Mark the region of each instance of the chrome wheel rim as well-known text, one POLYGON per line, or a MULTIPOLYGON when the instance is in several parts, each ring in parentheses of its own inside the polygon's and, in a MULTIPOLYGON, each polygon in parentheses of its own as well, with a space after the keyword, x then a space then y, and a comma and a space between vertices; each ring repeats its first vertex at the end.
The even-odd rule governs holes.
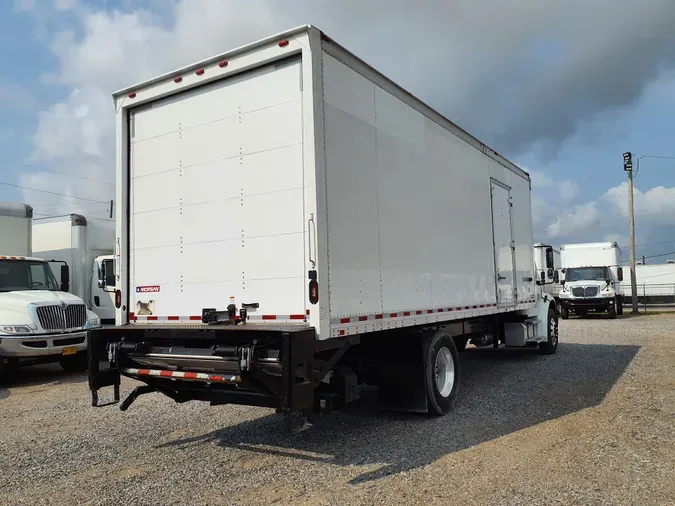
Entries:
POLYGON ((447 347, 443 347, 437 353, 435 361, 435 380, 438 391, 442 397, 448 397, 452 391, 455 380, 455 367, 453 358, 451 352, 447 347))
POLYGON ((550 342, 554 345, 556 345, 558 340, 558 326, 556 318, 551 318, 549 324, 549 336, 550 342))

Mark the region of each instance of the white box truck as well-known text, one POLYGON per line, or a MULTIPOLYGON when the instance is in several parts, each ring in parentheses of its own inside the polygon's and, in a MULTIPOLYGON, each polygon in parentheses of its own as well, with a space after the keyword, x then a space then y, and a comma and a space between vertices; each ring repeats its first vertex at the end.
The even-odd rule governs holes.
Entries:
MULTIPOLYGON (((71 292, 85 301, 88 308, 96 313, 103 323, 114 323, 115 317, 114 297, 115 285, 113 253, 115 237, 115 220, 86 217, 80 214, 70 214, 68 215, 33 219, 33 251, 35 255, 64 262, 70 267, 71 285, 71 292), (101 280, 107 274, 108 279, 104 289, 101 280)), ((61 281, 57 273, 57 282, 61 281)))
POLYGON ((621 252, 616 242, 566 244, 561 246, 561 281, 562 287, 559 293, 560 312, 563 319, 567 319, 571 313, 584 316, 590 312, 606 312, 611 319, 623 313, 623 292, 621 286, 623 279, 623 270, 621 266, 621 252))
POLYGON ((40 363, 59 362, 66 371, 83 371, 87 368, 86 345, 86 330, 100 326, 99 318, 86 308, 84 302, 77 296, 69 293, 69 267, 62 262, 59 271, 61 281, 57 282, 49 263, 42 258, 32 256, 32 208, 28 205, 2 202, 0 209, 0 375, 13 366, 31 365, 40 363))
POLYGON ((554 297, 557 301, 561 286, 559 282, 559 271, 561 267, 561 261, 560 250, 556 249, 549 245, 537 242, 534 246, 534 259, 535 263, 536 277, 544 292, 554 297))
POLYGON ((554 301, 536 286, 534 269, 529 175, 437 113, 310 25, 276 35, 115 93, 117 133, 117 326, 89 333, 90 368, 89 377, 93 405, 98 405, 100 387, 113 386, 116 403, 121 375, 144 381, 120 406, 124 410, 141 394, 158 391, 180 403, 189 400, 270 406, 284 413, 325 411, 359 397, 358 384, 377 385, 382 407, 443 414, 453 407, 460 382, 458 353, 470 342, 478 346, 538 347, 545 353, 555 353, 559 341, 554 301))

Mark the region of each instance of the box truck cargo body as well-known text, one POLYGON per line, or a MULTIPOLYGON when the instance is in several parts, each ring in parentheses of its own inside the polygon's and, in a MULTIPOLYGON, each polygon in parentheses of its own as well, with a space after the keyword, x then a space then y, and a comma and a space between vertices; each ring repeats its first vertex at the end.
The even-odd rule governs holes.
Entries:
POLYGON ((92 358, 89 383, 95 396, 101 385, 119 385, 119 373, 144 380, 149 391, 158 389, 177 400, 189 398, 268 405, 287 411, 324 408, 336 398, 352 398, 357 382, 378 383, 383 398, 391 398, 401 379, 413 374, 421 393, 414 398, 414 410, 445 412, 454 401, 458 374, 456 351, 470 340, 477 344, 526 346, 539 344, 551 353, 557 344, 557 320, 550 318, 551 298, 542 296, 535 282, 530 205, 530 179, 526 173, 429 108, 312 27, 301 27, 114 94, 117 113, 117 237, 119 281, 117 327, 90 334, 90 351, 93 357, 110 343, 112 366, 104 373, 92 358), (425 381, 423 356, 427 351, 447 365, 436 387, 425 381), (222 384, 206 379, 197 387, 184 379, 189 374, 217 375, 222 384), (403 367, 393 347, 398 338, 412 367, 403 367))
MULTIPOLYGON (((88 308, 95 312, 103 322, 114 322, 115 317, 114 296, 114 281, 105 289, 99 288, 98 283, 102 269, 108 264, 111 274, 113 266, 112 256, 115 238, 115 224, 114 220, 86 217, 80 214, 71 214, 67 215, 34 219, 33 225, 33 249, 36 255, 52 260, 63 261, 70 266, 71 292, 85 301, 88 308)), ((56 274, 57 282, 61 282, 58 272, 56 274)))
POLYGON ((2 230, 2 236, 0 239, 0 249, 3 255, 24 256, 28 256, 32 255, 31 226, 33 211, 32 207, 25 204, 4 202, 0 202, 0 230, 2 230))

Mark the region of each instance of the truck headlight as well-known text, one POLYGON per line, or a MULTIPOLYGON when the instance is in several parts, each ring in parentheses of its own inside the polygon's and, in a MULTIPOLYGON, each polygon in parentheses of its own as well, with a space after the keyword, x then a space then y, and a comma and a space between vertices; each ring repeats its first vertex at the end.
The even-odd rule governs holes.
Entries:
POLYGON ((561 291, 559 294, 559 298, 568 298, 570 297, 570 293, 565 291, 561 291))
POLYGON ((11 334, 30 334, 34 331, 28 326, 23 325, 9 326, 4 326, 0 325, 0 331, 4 333, 11 334))
POLYGON ((85 325, 85 329, 90 329, 97 328, 101 326, 100 318, 97 316, 91 316, 87 321, 85 325))
POLYGON ((611 291, 607 292, 602 292, 602 296, 603 298, 607 298, 614 297, 615 295, 615 293, 611 291))

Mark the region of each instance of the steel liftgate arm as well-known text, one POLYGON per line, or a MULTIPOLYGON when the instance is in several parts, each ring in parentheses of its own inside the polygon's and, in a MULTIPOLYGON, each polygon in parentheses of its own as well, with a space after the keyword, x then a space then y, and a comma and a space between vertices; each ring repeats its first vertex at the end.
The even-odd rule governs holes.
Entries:
POLYGON ((87 332, 88 377, 88 380, 92 398, 92 406, 97 407, 102 407, 117 404, 120 399, 120 388, 121 376, 115 360, 116 351, 113 346, 109 348, 110 341, 107 334, 103 334, 99 329, 87 332), (99 403, 99 397, 98 393, 101 388, 110 386, 113 386, 113 400, 105 403, 99 403), (101 368, 101 362, 108 360, 110 367, 101 368))

